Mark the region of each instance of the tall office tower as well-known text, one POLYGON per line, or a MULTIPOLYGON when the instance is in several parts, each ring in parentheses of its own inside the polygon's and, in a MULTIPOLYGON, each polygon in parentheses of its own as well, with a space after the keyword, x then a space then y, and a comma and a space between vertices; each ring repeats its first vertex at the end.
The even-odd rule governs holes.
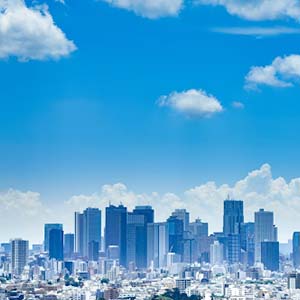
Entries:
POLYGON ((83 227, 84 231, 83 238, 83 256, 88 257, 89 260, 96 260, 94 259, 98 257, 99 250, 100 252, 101 242, 101 210, 97 208, 87 208, 83 213, 83 227))
POLYGON ((72 258, 74 254, 75 244, 75 238, 74 234, 70 233, 64 235, 64 257, 68 259, 72 258))
POLYGON ((169 251, 181 256, 181 260, 183 257, 183 251, 184 235, 183 237, 184 232, 184 228, 183 221, 174 216, 170 216, 167 220, 168 230, 169 247, 169 251))
POLYGON ((29 242, 25 240, 19 239, 13 239, 15 240, 11 240, 11 252, 12 270, 12 274, 17 276, 21 275, 23 271, 25 266, 27 265, 29 252, 29 242))
POLYGON ((225 235, 234 234, 239 234, 240 232, 240 226, 244 221, 243 205, 243 201, 239 200, 225 200, 224 203, 223 227, 223 232, 225 235))
POLYGON ((145 255, 145 247, 144 243, 147 243, 147 239, 145 242, 145 234, 144 230, 145 226, 145 216, 141 214, 135 214, 134 212, 130 212, 127 216, 127 265, 133 265, 140 269, 141 268, 146 268, 145 255))
POLYGON ((292 240, 293 247, 293 251, 292 255, 293 259, 293 264, 295 268, 299 268, 300 266, 300 232, 294 232, 293 235, 293 242, 292 240))
POLYGON ((63 225, 61 224, 45 224, 44 227, 44 251, 49 252, 49 241, 50 231, 53 229, 58 229, 63 230, 63 225))
POLYGON ((86 208, 83 213, 75 212, 75 252, 79 254, 80 256, 88 258, 89 260, 93 260, 93 259, 98 256, 93 253, 100 251, 101 243, 101 210, 97 208, 86 208), (98 250, 95 248, 98 244, 98 250))
POLYGON ((224 258, 223 257, 224 250, 223 248, 223 244, 222 244, 218 241, 214 241, 214 243, 210 245, 210 261, 211 265, 222 265, 223 263, 224 258))
POLYGON ((189 227, 189 231, 196 237, 208 237, 208 223, 202 222, 202 220, 200 219, 196 219, 195 222, 190 223, 189 227))
POLYGON ((238 234, 229 234, 228 237, 228 263, 231 264, 239 263, 241 259, 241 252, 240 235, 238 234))
POLYGON ((53 228, 55 229, 51 229, 49 233, 49 258, 51 259, 55 259, 59 261, 63 261, 63 241, 64 233, 62 229, 57 229, 53 228))
POLYGON ((275 241, 263 241, 261 244, 261 261, 264 265, 265 269, 272 271, 278 271, 279 269, 279 242, 275 241))
POLYGON ((275 226, 274 225, 274 217, 273 212, 266 211, 263 209, 261 209, 257 212, 255 212, 255 261, 257 262, 261 262, 261 243, 265 241, 277 241, 277 230, 275 226))
POLYGON ((83 251, 84 245, 84 218, 83 214, 79 212, 75 212, 75 223, 74 221, 75 227, 75 253, 80 256, 83 257, 84 255, 83 256, 84 249, 83 251))
POLYGON ((126 253, 127 249, 127 237, 126 239, 127 231, 127 208, 122 205, 116 206, 111 205, 106 208, 105 242, 106 252, 110 246, 118 246, 120 251, 120 265, 126 266, 127 261, 127 257, 126 253))
POLYGON ((147 225, 147 266, 149 267, 153 261, 154 268, 162 268, 166 266, 166 257, 169 249, 168 232, 167 223, 153 223, 147 225))
POLYGON ((241 239, 241 248, 245 254, 245 264, 249 266, 253 266, 254 264, 254 253, 255 249, 254 234, 254 229, 255 227, 253 222, 249 222, 241 224, 241 233, 240 231, 241 239))
POLYGON ((184 231, 188 231, 189 229, 190 220, 190 216, 189 212, 186 211, 186 209, 176 209, 173 213, 172 211, 172 216, 177 218, 183 221, 184 231))
POLYGON ((147 225, 153 223, 154 223, 154 211, 152 207, 150 206, 136 206, 134 210, 133 209, 133 214, 138 215, 142 215, 144 218, 144 227, 139 229, 139 231, 142 231, 138 239, 138 243, 139 247, 138 251, 142 254, 138 256, 139 258, 139 262, 136 267, 142 268, 146 268, 147 266, 147 225))

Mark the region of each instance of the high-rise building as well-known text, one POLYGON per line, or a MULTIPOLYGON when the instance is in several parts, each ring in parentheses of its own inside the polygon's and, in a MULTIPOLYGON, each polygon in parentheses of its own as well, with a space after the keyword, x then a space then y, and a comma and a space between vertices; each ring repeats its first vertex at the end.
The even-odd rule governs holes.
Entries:
POLYGON ((17 276, 21 275, 23 271, 25 266, 27 265, 29 252, 29 243, 27 240, 17 239, 13 239, 15 240, 11 240, 11 254, 12 270, 12 274, 17 276))
POLYGON ((144 230, 145 226, 145 219, 144 215, 140 214, 136 214, 133 212, 129 212, 127 216, 127 265, 134 265, 138 268, 146 268, 145 253, 147 251, 144 251, 145 247, 144 245, 145 241, 145 234, 144 230))
POLYGON ((83 257, 87 257, 89 260, 93 260, 97 256, 95 253, 100 251, 101 245, 101 210, 97 208, 86 208, 83 213, 75 212, 75 249, 78 254, 83 257), (98 251, 96 248, 98 244, 98 251))
POLYGON ((64 233, 62 229, 54 228, 49 231, 49 258, 51 259, 55 259, 59 261, 63 261, 64 256, 63 255, 63 241, 64 233))
POLYGON ((111 205, 106 208, 105 233, 105 241, 106 253, 110 245, 111 246, 118 246, 120 251, 120 263, 122 266, 126 266, 127 260, 127 236, 126 238, 127 232, 127 208, 122 205, 117 206, 111 205))
POLYGON ((273 212, 267 211, 263 210, 265 209, 261 209, 257 212, 255 212, 255 245, 255 261, 257 262, 261 262, 261 243, 265 241, 277 241, 277 230, 275 226, 274 225, 274 217, 273 212))
POLYGON ((168 230, 169 248, 169 252, 172 252, 182 257, 183 257, 183 248, 184 250, 183 244, 183 240, 184 228, 183 221, 174 216, 172 216, 167 219, 168 230))
POLYGON ((225 200, 224 203, 223 225, 223 232, 225 235, 234 234, 239 234, 240 232, 240 225, 244 222, 243 201, 239 200, 225 200))
POLYGON ((150 206, 136 206, 132 213, 135 215, 142 215, 144 218, 144 225, 142 229, 139 225, 138 230, 139 234, 138 243, 138 253, 140 253, 137 258, 138 258, 138 261, 136 265, 139 268, 146 268, 147 266, 147 225, 150 224, 154 223, 154 211, 152 207, 150 206))
POLYGON ((147 264, 148 268, 153 262, 153 268, 162 268, 166 266, 166 257, 169 250, 168 229, 166 223, 151 223, 153 224, 148 224, 147 229, 147 264))
POLYGON ((68 259, 72 258, 74 254, 75 244, 75 238, 74 234, 70 233, 64 235, 64 257, 68 259))
POLYGON ((249 222, 241 224, 240 237, 241 235, 241 248, 243 252, 244 254, 245 252, 245 261, 244 261, 247 266, 253 266, 254 264, 254 256, 255 246, 254 235, 255 227, 254 222, 249 222))
POLYGON ((219 241, 214 241, 214 243, 210 245, 210 261, 211 265, 222 265, 223 263, 224 258, 223 257, 224 250, 223 248, 223 244, 219 243, 219 241))
POLYGON ((88 259, 93 260, 98 257, 98 254, 100 250, 101 246, 101 210, 97 208, 88 208, 83 212, 84 220, 84 231, 83 248, 83 252, 84 256, 90 258, 88 259))
POLYGON ((171 213, 173 217, 177 217, 179 219, 183 221, 184 231, 188 231, 189 230, 190 218, 190 213, 185 209, 175 209, 175 211, 171 213))
POLYGON ((279 242, 273 241, 265 241, 261 243, 261 261, 264 265, 265 269, 272 271, 278 271, 279 269, 279 242))
POLYGON ((294 232, 293 235, 293 242, 292 240, 293 248, 293 254, 292 252, 293 260, 293 264, 295 268, 299 268, 300 266, 300 232, 294 232))
POLYGON ((79 212, 75 212, 75 223, 74 221, 75 227, 75 253, 80 256, 83 257, 84 255, 84 249, 83 251, 84 245, 84 218, 83 214, 79 212))
POLYGON ((61 224, 51 223, 53 224, 45 224, 44 227, 44 251, 49 252, 49 241, 50 231, 53 229, 58 229, 63 230, 63 225, 61 224))

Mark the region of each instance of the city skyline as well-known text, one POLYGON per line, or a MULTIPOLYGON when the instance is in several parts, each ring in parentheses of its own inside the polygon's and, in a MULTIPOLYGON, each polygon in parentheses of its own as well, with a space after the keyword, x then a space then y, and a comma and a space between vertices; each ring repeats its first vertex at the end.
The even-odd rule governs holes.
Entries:
POLYGON ((63 223, 66 232, 73 232, 73 215, 75 211, 82 211, 89 207, 99 208, 103 212, 109 203, 117 205, 122 203, 130 209, 138 205, 152 205, 155 210, 155 218, 158 222, 168 219, 170 211, 181 208, 185 208, 190 212, 192 220, 198 218, 207 221, 210 225, 210 232, 222 230, 223 222, 223 200, 227 198, 240 199, 244 201, 245 211, 245 221, 254 221, 254 212, 262 208, 274 211, 275 221, 280 228, 278 235, 280 242, 286 242, 292 238, 291 232, 300 230, 292 217, 288 218, 287 214, 297 217, 297 204, 298 191, 297 187, 300 182, 300 178, 293 179, 289 182, 285 182, 283 178, 273 178, 270 166, 265 164, 260 169, 252 171, 248 175, 231 186, 225 184, 219 186, 211 182, 191 188, 180 194, 169 193, 161 194, 154 192, 149 194, 141 193, 136 193, 123 184, 104 185, 99 192, 88 195, 76 195, 61 204, 50 205, 44 202, 42 196, 35 192, 24 192, 13 190, 1 195, 5 199, 2 212, 3 220, 10 220, 15 213, 19 212, 19 218, 12 224, 9 232, 5 232, 1 235, 7 240, 14 237, 23 237, 35 243, 41 242, 43 234, 42 229, 45 223, 63 223), (286 205, 295 209, 286 211, 286 205))

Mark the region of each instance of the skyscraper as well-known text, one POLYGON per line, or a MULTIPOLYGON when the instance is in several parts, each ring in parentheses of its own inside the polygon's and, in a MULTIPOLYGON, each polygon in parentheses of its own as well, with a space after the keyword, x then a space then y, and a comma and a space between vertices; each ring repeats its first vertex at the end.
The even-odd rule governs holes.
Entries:
POLYGON ((261 261, 264 265, 265 269, 272 271, 278 271, 279 269, 279 242, 273 241, 263 241, 261 244, 261 261))
POLYGON ((245 254, 245 264, 249 266, 253 266, 254 264, 254 259, 255 245, 254 236, 255 226, 253 222, 249 222, 241 224, 241 230, 240 234, 241 238, 241 248, 245 254))
POLYGON ((183 221, 174 216, 170 216, 167 220, 169 240, 169 252, 172 252, 181 256, 181 259, 183 256, 183 240, 184 228, 183 221))
POLYGON ((55 259, 59 261, 63 261, 63 238, 64 234, 62 229, 54 228, 49 231, 49 258, 51 259, 55 259))
POLYGON ((225 200, 224 203, 223 225, 223 232, 225 235, 234 234, 239 234, 240 232, 240 225, 244 222, 243 201, 239 200, 225 200))
POLYGON ((138 254, 139 252, 138 258, 137 267, 142 268, 146 268, 147 266, 147 225, 151 223, 154 223, 154 211, 152 207, 150 206, 136 206, 134 210, 133 209, 133 214, 138 215, 142 215, 144 218, 144 224, 143 228, 138 228, 139 233, 138 242, 138 254))
POLYGON ((51 223, 53 224, 45 224, 44 227, 44 250, 47 252, 49 252, 49 239, 50 231, 53 229, 58 229, 63 230, 63 225, 61 224, 51 223))
POLYGON ((75 227, 75 253, 80 256, 83 257, 84 255, 83 256, 84 249, 83 251, 84 245, 84 218, 83 214, 79 212, 75 212, 75 223, 74 221, 75 227))
POLYGON ((75 235, 71 233, 69 233, 64 235, 64 257, 69 259, 73 257, 74 253, 75 245, 75 235))
POLYGON ((117 206, 111 205, 106 208, 105 242, 106 252, 110 246, 118 246, 120 251, 120 264, 125 267, 127 262, 127 257, 126 253, 127 249, 127 208, 122 205, 117 206))
POLYGON ((273 212, 266 211, 263 209, 261 209, 257 212, 255 212, 255 261, 257 262, 261 262, 261 243, 265 241, 277 241, 277 230, 275 226, 274 225, 274 217, 273 212))
POLYGON ((189 229, 190 220, 190 216, 189 211, 188 213, 186 209, 176 209, 172 214, 173 217, 177 217, 179 219, 183 221, 184 231, 188 231, 189 229))
POLYGON ((76 251, 80 256, 85 257, 91 260, 98 256, 95 253, 100 251, 101 243, 101 210, 97 208, 86 208, 83 213, 75 212, 75 245, 76 251), (95 248, 98 247, 98 250, 95 248))
POLYGON ((300 266, 300 232, 294 232, 293 235, 293 251, 292 256, 293 254, 293 264, 295 268, 299 268, 300 266))
POLYGON ((26 240, 19 239, 15 239, 11 241, 11 252, 12 270, 12 274, 17 276, 21 275, 23 271, 25 266, 27 265, 29 252, 29 242, 26 240))
POLYGON ((146 268, 145 254, 145 250, 144 243, 147 242, 144 230, 145 226, 145 216, 141 214, 136 214, 133 212, 129 212, 127 216, 127 265, 134 264, 138 268, 146 268))
POLYGON ((148 231, 147 236, 147 266, 149 267, 153 261, 153 266, 156 268, 163 268, 166 264, 166 256, 169 250, 168 228, 166 223, 152 223, 147 226, 148 231))
POLYGON ((83 224, 84 226, 83 251, 83 255, 91 260, 93 260, 97 257, 100 250, 101 244, 101 212, 102 211, 97 208, 88 208, 83 212, 84 220, 83 224))

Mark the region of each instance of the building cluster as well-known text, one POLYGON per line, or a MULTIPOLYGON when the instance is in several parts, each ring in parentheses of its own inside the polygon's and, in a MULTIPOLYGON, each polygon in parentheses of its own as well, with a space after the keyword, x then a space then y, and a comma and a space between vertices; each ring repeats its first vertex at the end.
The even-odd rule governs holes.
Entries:
POLYGON ((44 224, 44 240, 42 244, 32 244, 29 248, 29 241, 21 239, 13 239, 9 242, 0 244, 0 299, 20 300, 26 298, 51 300, 62 299, 80 300, 142 299, 151 299, 158 295, 163 295, 166 291, 175 289, 188 297, 195 296, 206 299, 223 298, 240 300, 253 299, 300 299, 300 275, 297 271, 300 267, 300 232, 293 232, 292 241, 287 244, 280 244, 278 240, 278 231, 275 225, 273 212, 261 209, 254 213, 254 221, 245 223, 243 201, 228 199, 224 201, 223 230, 219 232, 209 233, 208 224, 200 219, 190 221, 190 214, 184 209, 176 209, 165 222, 155 222, 154 211, 151 206, 137 206, 130 212, 122 203, 118 206, 110 205, 105 209, 105 219, 103 223, 101 210, 97 208, 88 208, 81 212, 75 212, 74 221, 74 233, 64 233, 63 224, 44 224))

